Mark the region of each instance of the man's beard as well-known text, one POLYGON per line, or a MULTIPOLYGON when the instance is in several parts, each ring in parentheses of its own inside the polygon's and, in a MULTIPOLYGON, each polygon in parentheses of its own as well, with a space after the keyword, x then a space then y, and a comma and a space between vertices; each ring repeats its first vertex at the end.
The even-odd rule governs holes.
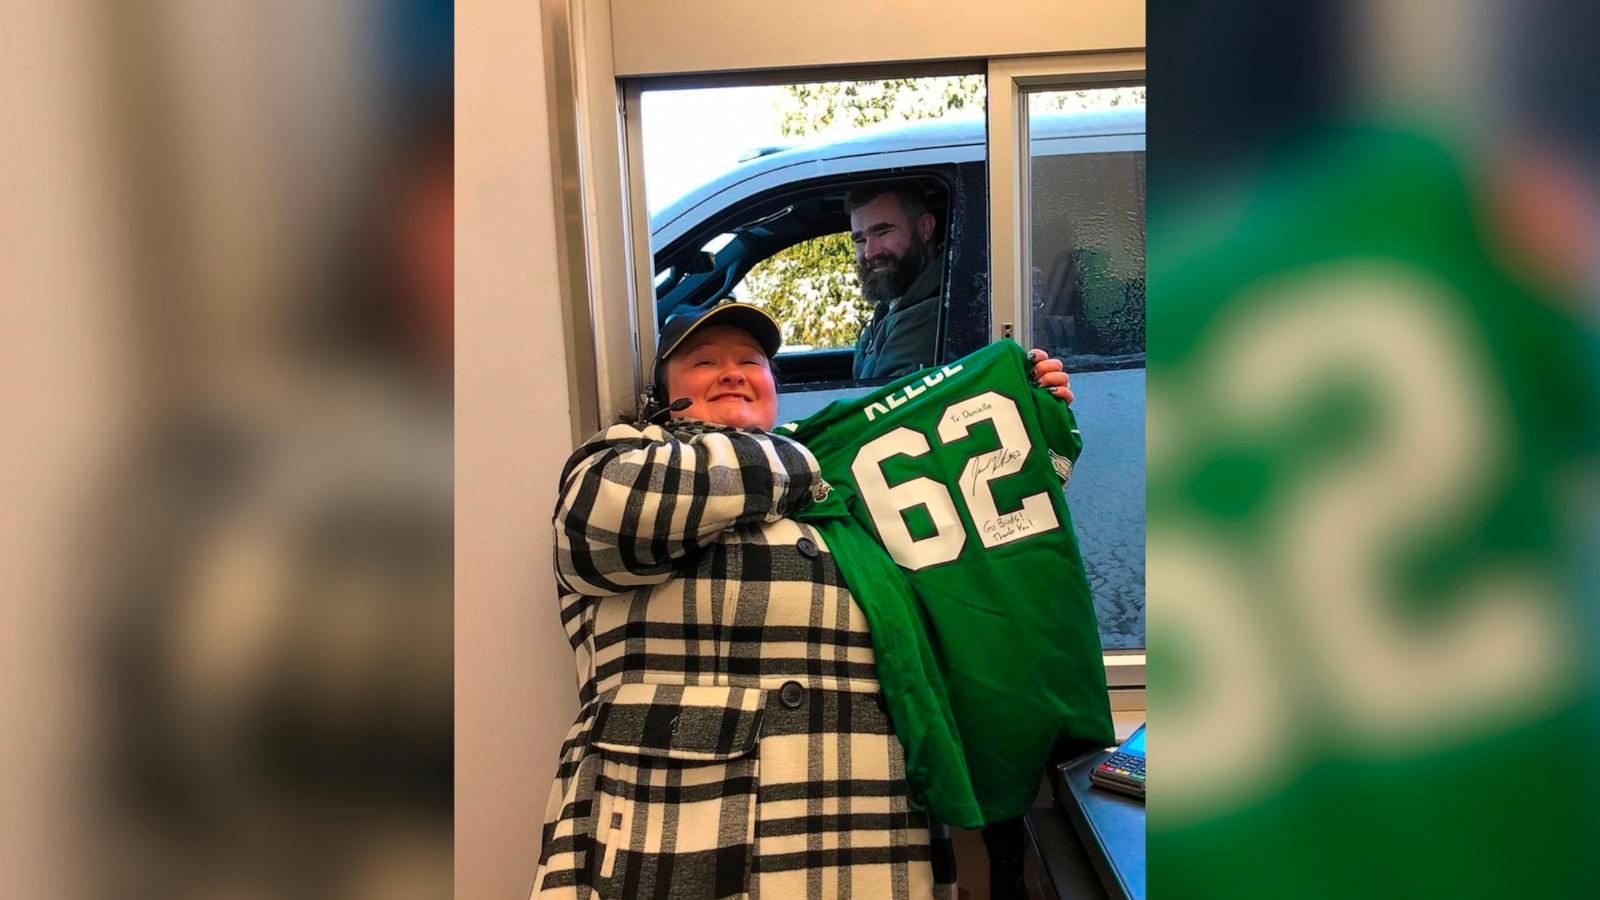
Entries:
POLYGON ((864 298, 875 304, 887 302, 903 295, 926 266, 929 256, 927 244, 915 240, 901 257, 892 258, 888 266, 881 268, 870 268, 876 261, 859 263, 858 272, 864 298))

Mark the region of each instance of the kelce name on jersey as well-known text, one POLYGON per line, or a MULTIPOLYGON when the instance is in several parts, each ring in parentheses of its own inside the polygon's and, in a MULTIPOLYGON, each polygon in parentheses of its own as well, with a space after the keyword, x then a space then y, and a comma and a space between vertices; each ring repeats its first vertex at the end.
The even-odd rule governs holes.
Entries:
POLYGON ((868 405, 865 410, 867 421, 872 422, 878 414, 886 414, 893 409, 897 409, 929 388, 937 385, 948 376, 952 376, 962 370, 962 364, 945 365, 941 370, 925 375, 919 382, 913 382, 896 392, 868 405))

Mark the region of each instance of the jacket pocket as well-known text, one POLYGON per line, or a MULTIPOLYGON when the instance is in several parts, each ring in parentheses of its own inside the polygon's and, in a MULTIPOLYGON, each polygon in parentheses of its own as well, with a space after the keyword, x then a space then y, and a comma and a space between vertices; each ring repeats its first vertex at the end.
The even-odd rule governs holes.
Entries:
POLYGON ((766 691, 753 687, 625 684, 601 696, 589 742, 603 760, 595 791, 596 862, 595 883, 604 897, 666 896, 670 886, 675 896, 734 897, 746 891, 753 850, 759 755, 758 744, 766 691))

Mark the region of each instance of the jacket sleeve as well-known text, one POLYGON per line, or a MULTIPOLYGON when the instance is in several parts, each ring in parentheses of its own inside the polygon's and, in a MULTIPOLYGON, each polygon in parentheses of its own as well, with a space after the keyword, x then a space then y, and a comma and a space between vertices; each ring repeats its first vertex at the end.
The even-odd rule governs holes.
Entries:
POLYGON ((556 573, 559 583, 568 590, 591 596, 608 596, 669 580, 676 562, 690 556, 731 528, 750 523, 778 520, 804 507, 820 477, 815 457, 794 439, 768 433, 719 430, 679 439, 659 426, 616 425, 590 439, 575 452, 564 468, 554 524, 556 573))

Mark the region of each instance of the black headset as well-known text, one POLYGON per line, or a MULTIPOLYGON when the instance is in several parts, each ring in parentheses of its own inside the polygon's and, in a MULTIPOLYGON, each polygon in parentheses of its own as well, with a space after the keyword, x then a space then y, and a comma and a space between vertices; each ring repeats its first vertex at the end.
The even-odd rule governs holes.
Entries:
POLYGON ((663 389, 665 370, 665 360, 656 366, 653 382, 645 386, 641 399, 639 418, 647 424, 662 424, 670 419, 672 412, 685 410, 694 403, 690 398, 680 398, 663 407, 661 396, 663 389))

